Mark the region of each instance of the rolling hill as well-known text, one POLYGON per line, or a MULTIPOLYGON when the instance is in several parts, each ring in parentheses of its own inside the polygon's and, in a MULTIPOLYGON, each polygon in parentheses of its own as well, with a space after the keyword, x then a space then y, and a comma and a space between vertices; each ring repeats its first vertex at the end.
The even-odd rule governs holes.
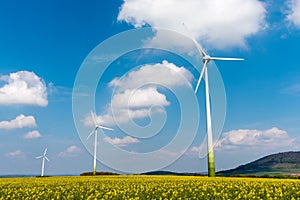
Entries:
POLYGON ((286 152, 269 155, 244 165, 242 165, 236 168, 217 172, 217 175, 226 176, 239 175, 237 174, 246 175, 252 174, 254 175, 258 175, 258 176, 267 174, 270 175, 275 174, 296 175, 300 174, 300 153, 299 151, 297 152, 286 152))

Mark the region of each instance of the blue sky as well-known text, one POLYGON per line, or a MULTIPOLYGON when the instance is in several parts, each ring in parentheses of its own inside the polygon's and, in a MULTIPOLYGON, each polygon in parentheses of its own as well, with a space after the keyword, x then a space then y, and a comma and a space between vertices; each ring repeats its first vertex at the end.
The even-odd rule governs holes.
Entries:
MULTIPOLYGON (((197 96, 191 95, 199 74, 189 61, 179 56, 186 46, 180 46, 189 39, 177 40, 178 44, 166 49, 170 51, 144 49, 139 51, 128 52, 115 60, 107 67, 96 86, 96 94, 87 93, 81 95, 95 95, 95 105, 83 104, 80 116, 72 110, 72 97, 73 87, 82 69, 86 67, 95 67, 96 72, 83 76, 87 81, 97 77, 104 67, 90 64, 88 60, 103 56, 101 43, 114 36, 120 42, 112 44, 111 49, 104 49, 112 55, 119 48, 130 46, 130 40, 122 40, 122 35, 116 35, 124 31, 144 27, 161 27, 188 35, 181 25, 183 21, 188 27, 191 36, 197 39, 211 56, 241 57, 246 59, 241 62, 216 62, 210 66, 211 79, 217 86, 212 86, 214 102, 213 115, 222 117, 222 107, 224 101, 218 103, 217 98, 223 98, 222 87, 226 94, 226 116, 221 133, 216 133, 215 153, 217 170, 231 168, 269 154, 283 151, 299 149, 300 135, 300 74, 298 58, 298 48, 300 44, 300 0, 279 2, 274 0, 260 1, 255 0, 205 1, 190 0, 184 3, 172 0, 158 1, 131 0, 123 1, 20 1, 14 0, 0 3, 0 144, 0 174, 36 174, 40 172, 40 160, 34 159, 48 147, 48 156, 51 162, 46 164, 45 174, 78 174, 92 169, 92 141, 83 139, 92 131, 89 110, 95 108, 98 120, 104 125, 112 127, 116 131, 99 136, 99 154, 98 171, 133 170, 139 171, 157 169, 161 166, 166 170, 197 172, 206 171, 206 158, 198 155, 205 147, 205 130, 203 81, 197 96), (175 150, 161 149, 175 138, 180 123, 186 120, 188 124, 183 131, 187 138, 191 137, 191 144, 175 150), (130 112, 132 120, 142 129, 127 129, 132 122, 123 111, 130 112), (197 135, 193 138, 195 122, 199 127, 197 135), (185 115, 179 105, 185 106, 190 115, 185 115), (183 100, 177 98, 176 94, 190 96, 183 100), (131 98, 125 93, 137 88, 131 98), (124 153, 114 154, 113 146, 124 153), (121 103, 130 100, 129 108, 121 103), (156 84, 142 85, 145 80, 156 84), (200 122, 196 123, 197 114, 200 114, 200 122), (194 107, 198 101, 199 113, 194 107), (159 154, 150 154, 157 149, 159 154), (152 110, 152 121, 148 114, 152 110), (149 157, 141 154, 149 152, 149 157)), ((156 37, 150 41, 154 47, 168 46, 167 41, 172 41, 172 37, 180 37, 176 33, 166 36, 163 31, 152 32, 156 37)), ((188 59, 194 60, 199 61, 199 55, 189 54, 188 59)), ((189 144, 186 138, 182 143, 189 144)))

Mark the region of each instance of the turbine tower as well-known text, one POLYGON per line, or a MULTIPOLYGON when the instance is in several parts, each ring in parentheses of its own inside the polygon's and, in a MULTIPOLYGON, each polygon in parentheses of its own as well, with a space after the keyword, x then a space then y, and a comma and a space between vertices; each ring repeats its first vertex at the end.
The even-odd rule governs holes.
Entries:
MULTIPOLYGON (((216 57, 212 57, 207 54, 196 40, 192 37, 190 37, 193 41, 202 57, 203 66, 195 89, 195 94, 197 93, 200 83, 204 75, 205 87, 206 111, 206 121, 207 141, 207 145, 208 159, 207 157, 208 163, 208 176, 211 177, 215 177, 215 167, 214 156, 213 141, 212 134, 213 130, 212 130, 211 109, 210 101, 209 86, 209 78, 208 73, 207 66, 210 61, 218 60, 227 61, 240 61, 245 59, 239 58, 232 58, 216 57)), ((183 26, 187 29, 187 28, 183 22, 183 26)))
POLYGON ((93 167, 93 175, 96 175, 96 164, 97 158, 96 160, 97 156, 96 154, 97 152, 97 139, 98 141, 97 136, 99 127, 101 129, 103 129, 113 131, 113 129, 102 126, 98 123, 97 122, 96 118, 93 112, 91 110, 91 114, 95 127, 92 132, 88 135, 87 140, 94 134, 95 135, 94 142, 94 158, 93 162, 94 160, 93 167))
POLYGON ((36 157, 36 159, 38 159, 42 158, 42 162, 41 177, 45 176, 44 175, 44 170, 45 162, 45 158, 49 163, 50 161, 47 157, 46 155, 47 151, 47 147, 44 151, 43 155, 36 157))

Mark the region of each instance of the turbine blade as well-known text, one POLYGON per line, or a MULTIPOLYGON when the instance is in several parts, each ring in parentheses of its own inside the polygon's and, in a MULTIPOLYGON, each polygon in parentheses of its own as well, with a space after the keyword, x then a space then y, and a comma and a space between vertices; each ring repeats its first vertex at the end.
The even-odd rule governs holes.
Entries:
POLYGON ((196 86, 195 91, 195 95, 197 93, 199 86, 204 74, 205 70, 207 67, 208 60, 205 60, 201 73, 196 86))
POLYGON ((43 157, 44 156, 38 156, 34 158, 39 159, 43 157))
POLYGON ((49 162, 51 161, 45 156, 45 159, 49 162))
POLYGON ((208 55, 206 53, 200 45, 196 40, 197 39, 192 38, 192 39, 194 42, 198 50, 202 56, 202 57, 206 57, 208 55))
POLYGON ((245 59, 241 58, 231 58, 217 57, 212 57, 209 59, 214 60, 219 60, 234 61, 241 61, 245 59))
POLYGON ((92 109, 90 112, 95 126, 98 124, 95 116, 94 112, 92 112, 92 109))
POLYGON ((196 39, 191 36, 190 33, 190 32, 187 27, 184 23, 181 24, 184 26, 186 30, 189 34, 189 36, 195 44, 197 48, 197 49, 201 55, 203 57, 207 56, 207 54, 203 49, 200 44, 196 41, 196 39))
POLYGON ((46 148, 43 155, 45 156, 47 152, 47 148, 46 148))
POLYGON ((93 130, 88 136, 86 139, 87 140, 92 136, 96 129, 97 128, 93 129, 93 130))
POLYGON ((107 130, 114 131, 114 129, 106 127, 99 125, 99 128, 107 130))

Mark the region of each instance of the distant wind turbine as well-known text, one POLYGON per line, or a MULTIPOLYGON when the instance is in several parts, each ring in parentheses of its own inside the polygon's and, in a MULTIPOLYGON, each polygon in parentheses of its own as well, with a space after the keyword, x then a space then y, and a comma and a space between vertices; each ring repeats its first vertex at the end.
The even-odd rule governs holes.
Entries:
POLYGON ((95 135, 94 142, 94 160, 93 171, 93 175, 96 175, 96 161, 97 155, 96 157, 97 149, 97 136, 99 127, 101 129, 103 129, 113 131, 113 129, 102 126, 98 123, 95 116, 93 112, 91 110, 91 114, 95 127, 93 130, 88 136, 86 140, 88 140, 93 134, 95 135))
MULTIPOLYGON (((203 66, 195 89, 195 94, 197 93, 200 83, 204 75, 205 85, 206 106, 206 120, 207 140, 208 160, 208 176, 211 177, 215 177, 215 169, 214 154, 213 145, 212 130, 211 109, 210 101, 209 86, 208 74, 207 65, 211 60, 235 61, 241 61, 245 59, 239 58, 232 58, 216 57, 212 57, 207 54, 196 40, 196 39, 190 36, 190 37, 193 41, 202 57, 203 66)), ((189 31, 188 30, 184 23, 183 24, 183 25, 187 31, 189 31)))
POLYGON ((46 148, 43 154, 43 155, 36 157, 36 159, 38 159, 42 158, 42 165, 41 176, 44 176, 44 169, 45 163, 45 159, 49 162, 51 161, 47 158, 46 154, 47 152, 47 148, 46 148))

